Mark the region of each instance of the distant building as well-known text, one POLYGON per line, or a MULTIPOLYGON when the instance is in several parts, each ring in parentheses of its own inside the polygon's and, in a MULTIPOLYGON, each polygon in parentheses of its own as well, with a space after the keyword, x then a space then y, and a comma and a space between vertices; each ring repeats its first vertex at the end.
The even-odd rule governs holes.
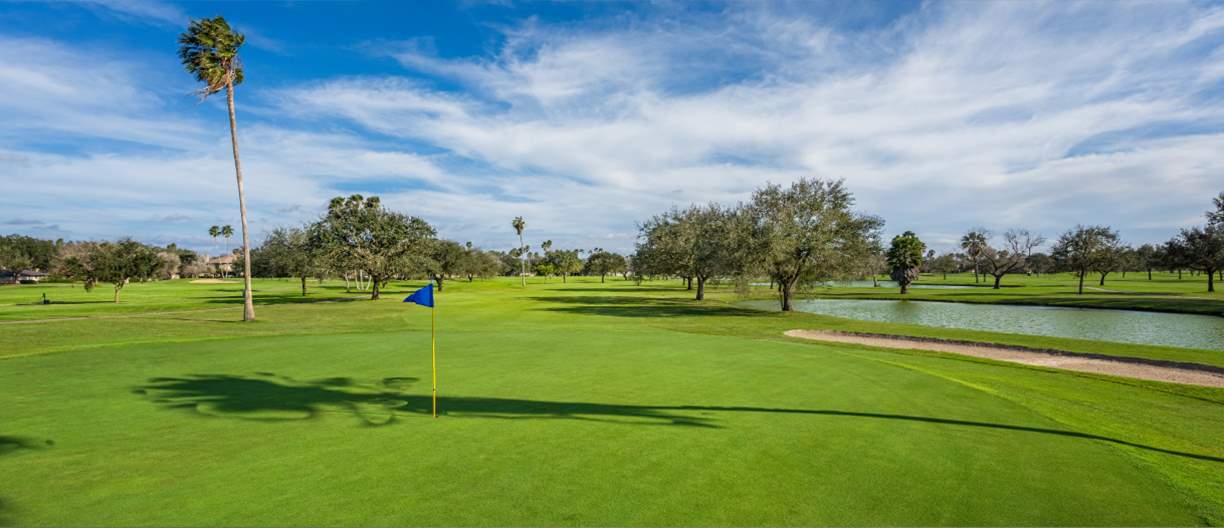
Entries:
POLYGON ((225 255, 223 256, 209 258, 206 263, 213 274, 227 274, 233 272, 233 266, 237 259, 235 255, 225 255))
POLYGON ((38 270, 10 271, 0 271, 0 284, 37 284, 49 274, 38 270))

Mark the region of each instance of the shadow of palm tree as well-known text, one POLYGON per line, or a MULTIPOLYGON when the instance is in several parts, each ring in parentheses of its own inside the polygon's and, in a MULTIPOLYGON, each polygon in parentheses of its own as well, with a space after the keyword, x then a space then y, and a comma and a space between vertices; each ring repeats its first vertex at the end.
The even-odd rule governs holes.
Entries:
MULTIPOLYGON (((29 437, 14 436, 8 435, 0 435, 0 456, 16 453, 23 450, 33 450, 46 448, 55 445, 51 439, 39 441, 29 437)), ((12 526, 16 524, 11 516, 13 509, 10 501, 0 497, 0 527, 12 526)))
MULTIPOLYGON (((401 414, 430 415, 431 401, 428 395, 405 394, 398 390, 416 382, 417 378, 386 378, 376 384, 364 384, 342 377, 303 381, 264 372, 252 377, 217 374, 154 378, 134 391, 167 408, 183 410, 208 416, 270 421, 314 419, 326 413, 352 414, 369 426, 390 425, 401 414)), ((642 405, 547 401, 510 398, 469 397, 439 397, 439 409, 443 414, 467 417, 514 420, 531 419, 557 419, 611 422, 620 424, 720 428, 710 414, 744 412, 917 422, 958 427, 983 428, 1058 436, 1103 442, 1193 459, 1224 463, 1224 458, 1167 449, 1089 433, 1031 426, 909 415, 824 409, 797 409, 745 406, 693 405, 642 405)))
MULTIPOLYGON (((603 293, 636 292, 680 292, 687 291, 683 285, 669 286, 633 286, 614 285, 607 287, 598 287, 580 286, 566 287, 559 290, 566 292, 588 292, 603 293)), ((707 288, 712 288, 708 284, 707 288)))
POLYGON ((575 297, 532 297, 531 300, 562 306, 551 306, 540 308, 540 310, 588 315, 616 316, 621 317, 673 317, 696 316, 768 316, 768 312, 731 306, 713 301, 697 301, 689 299, 664 298, 633 296, 577 296, 575 297))
POLYGON ((53 441, 49 440, 40 441, 27 437, 0 435, 0 456, 13 453, 25 449, 39 449, 55 445, 53 441))

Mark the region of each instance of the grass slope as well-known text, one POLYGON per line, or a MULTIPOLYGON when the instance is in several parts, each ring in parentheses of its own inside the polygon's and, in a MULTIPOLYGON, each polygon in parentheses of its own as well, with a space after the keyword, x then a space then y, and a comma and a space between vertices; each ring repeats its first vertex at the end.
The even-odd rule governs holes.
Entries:
MULTIPOLYGON (((132 284, 125 304, 20 307, 1 305, 14 290, 0 290, 0 315, 12 321, 68 316, 85 319, 0 324, 0 511, 0 524, 35 525, 661 525, 940 524, 967 525, 1173 525, 1224 524, 1224 391, 1128 381, 934 354, 802 342, 780 336, 784 328, 849 326, 834 318, 743 310, 717 298, 698 305, 670 285, 570 281, 518 287, 506 281, 449 284, 439 300, 442 419, 429 418, 428 311, 397 302, 413 285, 397 285, 384 301, 299 304, 290 281, 258 281, 263 301, 256 324, 238 324, 240 285, 132 284)), ((342 287, 314 292, 307 300, 344 298, 342 287)), ((856 322, 854 328, 879 331, 890 326, 856 322)))

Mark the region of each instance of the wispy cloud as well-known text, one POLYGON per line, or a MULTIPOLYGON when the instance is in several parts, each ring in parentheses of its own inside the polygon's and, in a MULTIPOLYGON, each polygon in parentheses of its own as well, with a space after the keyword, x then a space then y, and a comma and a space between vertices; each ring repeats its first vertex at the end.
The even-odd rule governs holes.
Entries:
MULTIPOLYGON (((533 236, 571 245, 631 248, 635 222, 675 203, 744 200, 757 185, 809 176, 845 179, 864 209, 884 216, 893 230, 913 229, 939 243, 976 224, 999 230, 1018 224, 1051 236, 1076 223, 1108 223, 1137 243, 1167 237, 1224 185, 1224 68, 1224 9, 1198 3, 979 3, 927 4, 885 26, 866 29, 832 24, 818 13, 781 13, 766 4, 740 4, 680 23, 659 18, 590 25, 553 25, 533 19, 502 30, 499 47, 471 57, 442 56, 423 40, 366 45, 405 68, 402 75, 322 75, 313 80, 244 92, 242 140, 255 227, 308 220, 335 194, 365 190, 382 194, 386 202, 438 224, 444 235, 498 248, 511 245, 508 217, 527 215, 533 236)), ((233 221, 232 177, 224 130, 174 111, 124 61, 47 42, 0 40, 0 109, 15 122, 0 149, 0 176, 31 176, 37 196, 66 202, 64 228, 96 237, 153 230, 147 219, 189 212, 193 218, 233 221), (16 138, 29 135, 111 137, 154 147, 157 153, 47 153, 16 138), (71 199, 90 184, 94 200, 71 199)), ((0 197, 0 206, 34 214, 31 205, 0 197)))
POLYGON ((1196 99, 1221 79, 1210 67, 1222 40, 1221 10, 1190 4, 1079 4, 981 3, 931 6, 881 33, 846 33, 803 19, 778 19, 751 9, 728 15, 746 23, 685 26, 658 25, 593 32, 531 27, 508 33, 506 44, 494 54, 462 60, 436 58, 416 46, 388 46, 386 52, 414 71, 462 82, 467 91, 458 96, 387 78, 361 79, 289 91, 297 112, 341 117, 378 132, 427 143, 480 161, 500 171, 583 183, 585 187, 556 201, 599 206, 610 192, 632 191, 643 206, 657 206, 663 197, 687 201, 743 199, 752 186, 807 175, 846 179, 866 206, 888 217, 896 228, 1024 224, 1050 231, 1075 222, 1109 222, 1125 227, 1136 217, 1166 217, 1170 228, 1183 217, 1176 209, 1200 206, 1205 194, 1222 185, 1223 162, 1211 151, 1224 141, 1224 108, 1196 99), (1155 123, 1171 124, 1160 139, 1126 134, 1094 151, 1072 151, 1076 146, 1114 132, 1140 130, 1155 123), (1149 207, 1151 186, 1160 185, 1163 207, 1149 207), (715 78, 724 71, 737 74, 723 83, 694 83, 689 80, 715 78), (388 114, 389 101, 403 102, 388 114))
POLYGON ((189 19, 185 12, 173 5, 155 0, 78 0, 82 5, 91 6, 127 20, 160 25, 185 26, 189 19))

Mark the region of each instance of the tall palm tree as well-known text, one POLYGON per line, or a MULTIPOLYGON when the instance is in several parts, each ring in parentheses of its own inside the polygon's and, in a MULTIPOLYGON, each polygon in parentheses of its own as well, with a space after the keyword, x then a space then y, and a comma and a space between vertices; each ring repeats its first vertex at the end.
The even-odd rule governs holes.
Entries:
POLYGON ((237 50, 244 42, 244 36, 232 29, 223 17, 210 18, 191 20, 187 31, 179 36, 179 57, 186 70, 205 86, 198 91, 199 97, 204 98, 224 89, 226 93, 232 146, 240 209, 243 245, 244 279, 244 321, 255 320, 252 291, 249 235, 242 175, 236 131, 236 123, 234 99, 234 86, 243 82, 244 76, 237 50))
MULTIPOLYGON (((232 226, 228 225, 221 226, 220 235, 225 239, 225 251, 223 256, 230 256, 232 255, 228 247, 228 240, 233 236, 234 232, 232 226)), ((223 267, 223 277, 227 277, 225 269, 223 267)))
POLYGON ((226 243, 225 248, 225 252, 228 256, 229 253, 228 246, 228 239, 232 237, 234 233, 232 226, 226 225, 221 227, 220 234, 225 239, 226 243))
POLYGON ((220 236, 221 231, 219 226, 215 225, 210 227, 208 232, 211 238, 213 239, 214 243, 213 249, 215 250, 215 241, 218 236, 220 236))
POLYGON ((520 275, 522 287, 525 287, 526 261, 523 246, 523 232, 526 225, 524 219, 520 216, 513 218, 512 226, 515 230, 520 240, 520 256, 521 270, 520 275))

